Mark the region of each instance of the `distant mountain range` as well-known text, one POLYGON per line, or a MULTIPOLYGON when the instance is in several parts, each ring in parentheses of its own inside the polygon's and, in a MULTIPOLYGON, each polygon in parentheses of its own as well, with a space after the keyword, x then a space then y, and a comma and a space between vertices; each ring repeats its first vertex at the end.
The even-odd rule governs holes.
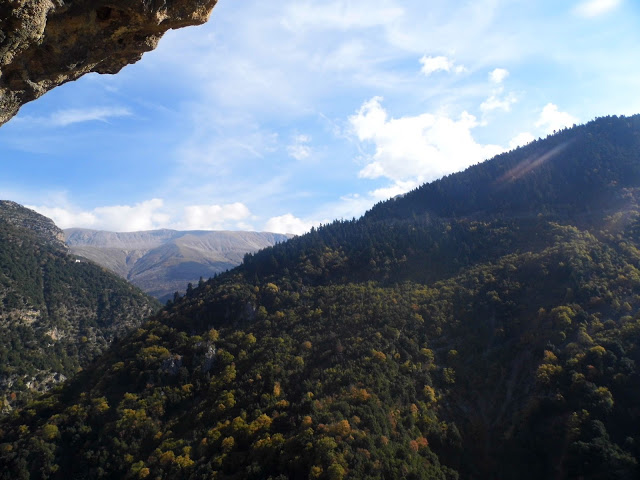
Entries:
POLYGON ((74 228, 64 230, 66 242, 72 253, 95 262, 126 279, 146 292, 164 302, 173 297, 175 292, 185 293, 188 283, 196 284, 202 276, 205 280, 240 264, 246 253, 253 253, 266 247, 288 240, 292 235, 261 232, 227 231, 180 231, 165 229, 148 231, 121 233, 74 228))

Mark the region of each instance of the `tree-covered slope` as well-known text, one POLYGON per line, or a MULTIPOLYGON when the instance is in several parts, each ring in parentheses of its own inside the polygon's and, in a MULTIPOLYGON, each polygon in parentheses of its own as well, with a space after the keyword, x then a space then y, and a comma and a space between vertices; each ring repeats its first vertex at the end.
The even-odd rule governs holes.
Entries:
MULTIPOLYGON (((637 364, 640 359, 640 184, 631 182, 631 171, 640 164, 638 117, 602 119, 535 143, 536 153, 553 152, 561 136, 569 146, 545 162, 538 162, 510 188, 500 187, 500 177, 531 156, 518 150, 471 169, 447 181, 467 183, 470 193, 491 182, 497 187, 487 207, 434 207, 420 196, 428 186, 378 206, 358 221, 337 222, 254 255, 247 255, 242 266, 198 286, 113 347, 78 377, 0 423, 0 478, 74 478, 367 479, 440 479, 639 478, 640 382, 637 364), (593 182, 589 194, 602 200, 591 204, 577 175, 566 172, 582 150, 582 171, 607 171, 604 182, 593 182), (545 194, 525 208, 516 195, 538 184, 544 168, 545 194), (495 177, 473 176, 494 167, 495 177), (561 200, 573 192, 573 207, 561 200)), ((464 202, 464 197, 443 186, 442 198, 464 202)))
POLYGON ((431 183, 423 185, 400 199, 382 203, 367 213, 370 218, 408 218, 425 214, 443 217, 462 217, 471 215, 506 216, 544 214, 575 221, 595 211, 597 219, 599 212, 624 207, 623 189, 640 185, 640 165, 637 152, 640 147, 640 114, 630 117, 605 117, 584 125, 562 130, 556 134, 472 167, 461 173, 453 174, 431 183))
POLYGON ((78 261, 67 253, 62 232, 48 219, 13 202, 1 201, 0 206, 0 399, 4 408, 20 402, 20 398, 29 398, 34 391, 44 391, 66 377, 70 376, 104 350, 115 337, 138 325, 157 308, 156 302, 114 275, 91 263, 78 261))

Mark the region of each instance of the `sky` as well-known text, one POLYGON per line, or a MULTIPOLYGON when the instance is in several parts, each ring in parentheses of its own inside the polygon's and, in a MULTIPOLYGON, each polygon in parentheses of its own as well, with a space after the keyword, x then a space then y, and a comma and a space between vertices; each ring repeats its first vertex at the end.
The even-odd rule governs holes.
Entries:
POLYGON ((116 231, 131 231, 167 228, 186 230, 251 230, 301 234, 314 225, 358 217, 379 202, 562 129, 600 116, 640 114, 640 3, 636 0, 331 0, 322 1, 282 0, 278 2, 220 0, 207 24, 168 32, 155 50, 115 75, 91 74, 59 87, 23 107, 17 116, 0 128, 0 198, 20 202, 53 219, 61 228, 78 227, 116 231))

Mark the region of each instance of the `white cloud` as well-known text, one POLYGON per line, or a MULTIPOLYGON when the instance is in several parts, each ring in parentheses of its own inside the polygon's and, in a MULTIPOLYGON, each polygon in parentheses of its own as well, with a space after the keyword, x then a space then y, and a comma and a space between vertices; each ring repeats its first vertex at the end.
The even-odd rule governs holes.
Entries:
POLYGON ((71 210, 61 207, 34 206, 30 205, 26 205, 26 206, 51 219, 60 228, 70 228, 75 227, 92 228, 96 227, 97 219, 93 213, 85 211, 71 210))
POLYGON ((489 73, 489 79, 495 86, 491 94, 480 106, 481 111, 485 114, 497 110, 501 110, 508 113, 511 109, 511 106, 517 102, 518 100, 515 94, 511 92, 504 94, 504 86, 502 85, 505 79, 509 76, 509 72, 505 69, 501 68, 497 68, 489 73))
POLYGON ((241 222, 251 216, 251 212, 243 203, 237 202, 232 204, 220 205, 194 205, 185 207, 183 218, 177 225, 180 229, 189 230, 218 230, 228 228, 239 224, 243 227, 247 227, 247 223, 241 222))
POLYGON ((108 229, 117 228, 122 231, 134 231, 155 229, 169 221, 169 215, 160 211, 164 205, 163 199, 152 199, 131 206, 125 205, 108 206, 95 208, 93 212, 99 220, 99 223, 108 229))
POLYGON ((48 121, 44 121, 54 126, 60 126, 62 127, 77 123, 92 121, 100 121, 104 122, 113 117, 118 117, 129 116, 132 114, 129 109, 120 107, 98 107, 89 109, 72 109, 60 110, 52 113, 48 121))
POLYGON ((123 107, 93 107, 95 108, 77 109, 63 109, 54 111, 47 116, 34 116, 22 115, 15 118, 14 123, 23 124, 27 125, 32 124, 38 127, 65 127, 74 124, 89 122, 94 121, 107 122, 112 118, 126 117, 132 115, 131 109, 123 107))
POLYGON ((591 18, 605 14, 613 10, 622 4, 622 0, 587 0, 589 1, 584 1, 575 7, 574 12, 581 16, 591 18))
POLYGON ((438 71, 443 71, 448 72, 453 71, 456 73, 461 73, 465 71, 465 67, 461 65, 455 65, 455 62, 447 57, 443 56, 439 56, 433 57, 424 55, 420 60, 422 66, 421 71, 424 75, 428 76, 438 71))
POLYGON ((396 181, 395 183, 389 186, 376 189, 372 191, 368 192, 368 197, 375 203, 389 199, 405 193, 419 186, 420 183, 415 181, 396 181))
POLYGON ((80 209, 68 206, 63 207, 33 206, 28 207, 50 218, 61 228, 79 227, 123 232, 132 231, 149 230, 163 227, 169 222, 170 216, 161 211, 165 203, 160 199, 153 199, 130 206, 121 205, 98 207, 89 211, 84 211, 80 209))
POLYGON ((496 68, 489 74, 489 78, 491 82, 497 84, 501 84, 509 75, 509 71, 505 69, 500 68, 496 68))
POLYGON ((76 227, 121 232, 142 231, 163 228, 172 228, 184 230, 211 230, 234 229, 252 230, 251 226, 244 221, 251 216, 249 209, 243 204, 238 202, 229 204, 217 205, 192 205, 181 208, 167 207, 162 199, 157 198, 131 205, 117 205, 97 207, 91 210, 85 210, 72 206, 65 202, 63 206, 29 206, 29 207, 50 218, 61 228, 69 228, 76 227))
POLYGON ((535 137, 531 133, 527 132, 520 133, 510 140, 509 145, 509 149, 514 149, 518 147, 523 146, 535 140, 535 137))
POLYGON ((446 174, 458 171, 491 157, 503 151, 502 147, 495 145, 483 145, 476 142, 470 131, 479 124, 473 115, 463 112, 457 120, 441 115, 426 114, 389 119, 386 112, 380 104, 382 98, 376 97, 364 103, 356 115, 351 116, 349 120, 354 133, 361 142, 368 142, 374 145, 375 152, 365 158, 367 163, 358 174, 362 178, 373 178, 386 177, 395 182, 414 182, 421 183, 439 178, 446 174))
POLYGON ((307 144, 311 141, 311 137, 307 135, 296 135, 292 144, 287 147, 288 155, 297 160, 303 160, 307 158, 311 155, 312 151, 311 147, 307 144))
POLYGON ((566 127, 570 127, 574 124, 579 123, 579 120, 568 113, 559 111, 557 106, 552 103, 548 103, 543 109, 538 120, 535 125, 536 127, 543 128, 548 134, 566 127))
POLYGON ((420 186, 422 182, 414 181, 396 181, 394 184, 387 187, 379 188, 372 191, 368 192, 369 197, 373 199, 375 203, 403 195, 408 192, 420 186))
POLYGON ((316 223, 303 220, 289 213, 283 215, 270 218, 266 223, 264 229, 266 231, 275 233, 294 234, 300 235, 309 231, 316 223))
POLYGON ((485 113, 487 113, 496 110, 501 110, 505 112, 509 112, 511 110, 511 106, 517 102, 517 97, 512 92, 507 94, 508 95, 501 96, 502 89, 496 91, 480 105, 480 109, 485 113))

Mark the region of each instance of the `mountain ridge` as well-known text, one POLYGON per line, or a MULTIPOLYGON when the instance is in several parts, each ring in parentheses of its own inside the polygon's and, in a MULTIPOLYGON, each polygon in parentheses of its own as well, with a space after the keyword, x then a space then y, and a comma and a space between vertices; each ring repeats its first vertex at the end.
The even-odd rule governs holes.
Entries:
POLYGON ((546 212, 534 209, 553 204, 558 213, 574 215, 585 212, 590 208, 601 209, 603 200, 619 186, 637 186, 640 176, 640 169, 632 157, 620 158, 618 154, 638 143, 640 120, 640 115, 602 117, 586 124, 563 129, 544 139, 539 139, 515 150, 498 155, 492 159, 469 167, 465 170, 422 185, 404 195, 401 199, 381 202, 366 214, 372 216, 392 215, 397 219, 428 212, 447 217, 476 213, 489 208, 493 215, 508 207, 509 216, 517 213, 537 214, 546 212), (559 182, 579 182, 578 187, 586 192, 597 191, 599 195, 582 198, 578 205, 570 194, 562 191, 545 191, 545 185, 554 186, 559 182), (586 171, 582 160, 599 165, 596 171, 586 171), (597 146, 600 150, 597 157, 587 155, 597 146), (511 202, 507 205, 500 205, 498 200, 509 197, 511 202), (567 165, 565 169, 551 169, 559 162, 567 165), (560 180, 550 178, 551 172, 562 175, 560 180), (607 157, 619 158, 619 162, 611 163, 607 157), (596 145, 608 136, 607 145, 596 145), (615 123, 615 132, 606 132, 615 123))
POLYGON ((288 240, 292 236, 265 232, 214 231, 199 230, 185 231, 166 229, 135 232, 113 232, 76 228, 64 230, 65 240, 72 253, 89 259, 105 267, 131 282, 162 301, 172 298, 175 292, 185 293, 188 283, 196 284, 201 277, 208 278, 238 265, 246 253, 253 253, 263 248, 288 240))

